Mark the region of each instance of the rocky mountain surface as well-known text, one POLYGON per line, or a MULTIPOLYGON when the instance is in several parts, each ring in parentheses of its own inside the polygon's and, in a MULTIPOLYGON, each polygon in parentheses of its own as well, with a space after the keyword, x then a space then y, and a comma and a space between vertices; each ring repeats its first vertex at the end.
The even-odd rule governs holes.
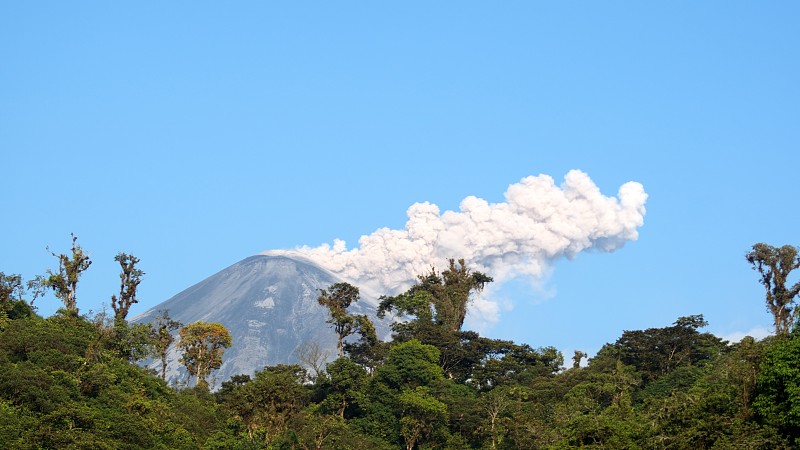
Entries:
MULTIPOLYGON (((222 323, 231 333, 234 343, 224 354, 222 367, 213 374, 210 383, 218 385, 236 374, 251 374, 267 365, 298 363, 298 351, 303 345, 316 344, 332 360, 336 355, 336 336, 328 320, 328 310, 317 302, 320 290, 342 280, 309 260, 285 256, 257 255, 245 259, 211 276, 133 319, 136 323, 152 322, 160 310, 167 309, 172 318, 186 324, 198 321, 222 323)), ((363 298, 347 310, 353 314, 365 314, 372 318, 380 339, 388 339, 390 319, 377 319, 376 314, 376 299, 363 298)), ((189 379, 179 361, 180 356, 174 344, 169 353, 167 375, 169 382, 184 383, 189 379)), ((147 361, 148 366, 160 370, 160 361, 147 361)))

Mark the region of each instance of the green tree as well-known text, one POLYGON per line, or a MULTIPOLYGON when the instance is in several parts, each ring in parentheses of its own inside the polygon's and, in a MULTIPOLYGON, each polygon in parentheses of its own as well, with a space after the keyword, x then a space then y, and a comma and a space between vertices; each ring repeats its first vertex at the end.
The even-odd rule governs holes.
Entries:
POLYGON ((361 434, 349 426, 348 422, 342 419, 337 415, 330 415, 322 413, 320 408, 312 404, 293 416, 289 425, 291 432, 287 434, 290 439, 285 439, 281 441, 277 441, 272 445, 276 448, 293 448, 307 450, 342 449, 355 449, 388 450, 395 448, 380 440, 373 437, 361 434))
POLYGON ((732 345, 729 351, 716 358, 701 368, 694 366, 678 368, 668 375, 651 384, 638 395, 642 402, 640 420, 648 425, 643 430, 641 441, 649 444, 646 448, 666 449, 675 448, 740 448, 769 450, 787 448, 787 444, 772 426, 759 424, 753 418, 751 406, 759 364, 763 359, 767 346, 764 341, 758 342, 747 336, 739 343, 732 345))
POLYGON ((582 359, 588 357, 588 354, 580 350, 574 350, 574 354, 572 360, 573 364, 571 368, 576 369, 580 368, 580 364, 582 359))
POLYGON ((444 380, 443 371, 438 364, 439 352, 434 346, 422 344, 417 339, 392 345, 384 361, 376 370, 365 389, 367 403, 363 408, 364 416, 352 419, 360 429, 369 434, 399 446, 403 442, 401 421, 403 408, 398 397, 404 392, 415 389, 420 386, 431 387, 444 380))
POLYGON ((640 382, 633 367, 626 366, 617 360, 612 370, 591 374, 587 379, 572 387, 558 406, 560 419, 558 425, 559 433, 569 448, 598 448, 631 449, 641 448, 635 442, 637 424, 632 406, 632 398, 633 388, 640 382))
POLYGON ((433 294, 437 322, 452 331, 459 331, 463 325, 472 293, 481 291, 487 282, 493 282, 492 278, 480 272, 475 272, 466 267, 464 259, 458 260, 458 266, 454 259, 450 259, 448 269, 439 274, 432 268, 429 274, 420 279, 420 288, 433 294))
POLYGON ((482 428, 489 436, 489 445, 492 450, 496 450, 503 442, 506 432, 503 419, 506 412, 510 410, 513 402, 509 394, 510 388, 502 387, 483 394, 480 399, 480 403, 483 411, 486 423, 482 428))
POLYGON ((324 382, 322 387, 325 392, 325 398, 322 404, 325 410, 334 411, 340 418, 344 419, 346 410, 350 407, 361 405, 364 401, 364 387, 366 383, 368 375, 363 367, 348 358, 344 357, 338 359, 327 365, 327 378, 324 382))
POLYGON ((360 336, 357 340, 344 343, 344 352, 351 360, 364 367, 370 374, 374 373, 375 369, 380 365, 388 352, 389 343, 383 342, 379 340, 373 323, 366 315, 358 315, 356 318, 356 327, 360 336))
POLYGON ((180 322, 170 318, 168 309, 163 309, 158 311, 155 321, 151 323, 150 336, 151 347, 154 355, 158 357, 161 363, 161 376, 162 380, 166 381, 167 356, 169 348, 175 340, 173 332, 179 329, 184 325, 180 322))
POLYGON ((27 320, 14 320, 0 334, 0 448, 81 448, 104 449, 137 448, 199 448, 208 433, 213 433, 222 428, 225 423, 213 403, 190 392, 175 392, 145 370, 102 348, 104 336, 95 324, 80 316, 55 315, 46 319, 34 316, 27 320))
POLYGON ((433 324, 434 316, 432 306, 434 301, 431 293, 423 290, 413 288, 408 291, 396 296, 382 296, 377 312, 378 317, 384 318, 386 313, 390 311, 401 317, 409 317, 412 319, 408 324, 401 322, 397 322, 391 326, 395 332, 400 332, 410 328, 409 325, 429 324, 433 324))
POLYGON ((276 438, 285 432, 291 419, 305 407, 309 400, 310 393, 308 387, 304 383, 307 376, 306 370, 298 365, 278 365, 267 367, 261 371, 256 372, 255 377, 250 381, 237 386, 225 385, 229 392, 225 398, 227 408, 235 417, 242 422, 250 439, 261 436, 268 447, 276 438))
POLYGON ((445 423, 448 415, 446 405, 432 396, 428 387, 418 386, 413 389, 404 390, 398 397, 402 410, 401 427, 401 433, 405 442, 407 450, 413 450, 417 444, 423 441, 435 426, 445 423))
POLYGON ((797 310, 795 306, 795 299, 800 291, 800 282, 787 286, 789 274, 800 266, 800 258, 797 247, 786 245, 778 248, 762 243, 753 244, 752 250, 745 255, 746 259, 761 276, 760 281, 766 290, 766 304, 774 319, 776 335, 783 336, 788 334, 797 317, 797 310))
POLYGON ((58 273, 54 273, 48 269, 46 277, 38 277, 36 281, 41 287, 52 289, 54 293, 63 303, 65 309, 69 315, 78 316, 78 311, 76 295, 77 285, 82 274, 88 269, 92 262, 89 257, 80 246, 76 244, 77 238, 74 234, 71 234, 72 240, 71 255, 61 254, 57 254, 47 249, 51 254, 58 259, 59 263, 58 273))
POLYGON ((442 368, 438 365, 439 351, 433 346, 423 344, 417 340, 411 340, 393 346, 390 350, 385 362, 376 372, 377 379, 394 389, 409 388, 413 389, 418 386, 427 386, 436 381, 444 378, 442 368))
POLYGON ((6 275, 2 272, 0 272, 0 305, 4 310, 9 309, 13 302, 22 299, 23 291, 24 290, 21 275, 6 275))
POLYGON ((359 315, 355 316, 347 314, 347 308, 353 303, 359 301, 359 289, 347 283, 341 282, 332 285, 326 290, 321 288, 318 300, 319 304, 328 308, 331 317, 327 322, 332 324, 337 336, 337 353, 340 358, 344 356, 344 348, 343 344, 345 338, 356 333, 369 334, 375 335, 374 328, 366 315, 359 315))
POLYGON ((431 267, 430 273, 418 276, 418 283, 405 293, 394 297, 382 296, 378 311, 380 318, 388 311, 394 310, 401 315, 415 315, 417 320, 424 322, 432 319, 436 324, 448 330, 455 332, 460 330, 465 319, 469 302, 473 293, 481 291, 487 282, 493 282, 492 278, 480 272, 474 272, 467 267, 463 259, 458 260, 458 265, 454 259, 450 259, 448 269, 440 273, 431 267))
POLYGON ((23 297, 26 291, 20 275, 6 275, 0 271, 0 330, 2 330, 9 321, 17 318, 28 317, 32 315, 33 311, 30 305, 25 301, 23 297))
POLYGON ((628 365, 636 367, 642 374, 646 383, 668 374, 678 367, 696 365, 701 365, 711 360, 726 349, 725 342, 710 333, 701 333, 697 330, 707 325, 702 315, 694 315, 679 318, 669 327, 630 331, 625 331, 615 344, 604 346, 594 359, 595 365, 607 358, 612 366, 617 359, 628 365))
POLYGON ((145 358, 152 350, 151 328, 149 324, 128 324, 124 321, 121 323, 116 323, 112 330, 111 337, 111 344, 118 356, 126 359, 132 362, 145 358))
POLYGON ((180 361, 187 369, 190 375, 195 375, 197 386, 207 386, 206 378, 212 370, 218 369, 222 363, 222 357, 224 350, 232 345, 232 339, 228 330, 221 324, 198 321, 181 328, 179 332, 180 340, 178 344, 183 353, 180 361))
POLYGON ((535 349, 526 344, 516 344, 510 341, 494 340, 487 340, 489 345, 486 355, 472 370, 468 383, 480 390, 487 391, 502 385, 526 384, 530 380, 540 377, 549 377, 558 372, 563 364, 563 354, 553 347, 546 347, 535 349))
POLYGON ((753 405, 754 410, 763 422, 778 429, 795 444, 800 444, 800 337, 793 336, 789 339, 777 341, 767 350, 757 378, 757 395, 753 405))

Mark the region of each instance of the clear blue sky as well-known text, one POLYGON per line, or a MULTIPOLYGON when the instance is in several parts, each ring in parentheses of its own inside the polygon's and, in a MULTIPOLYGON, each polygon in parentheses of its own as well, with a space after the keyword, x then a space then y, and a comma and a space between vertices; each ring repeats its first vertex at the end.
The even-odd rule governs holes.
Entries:
MULTIPOLYGON (((72 231, 94 262, 78 289, 81 311, 96 310, 118 289, 116 252, 137 254, 146 274, 135 315, 225 267, 260 251, 345 240, 351 245, 380 227, 403 228, 408 206, 425 200, 453 210, 470 194, 498 203, 507 186, 528 175, 549 174, 559 182, 571 168, 585 171, 607 196, 631 179, 642 183, 650 198, 638 240, 613 253, 585 253, 557 263, 540 291, 514 285, 504 290, 513 306, 487 334, 540 346, 595 351, 625 330, 670 325, 678 316, 704 313, 712 332, 725 336, 772 326, 759 283, 742 255, 756 242, 799 245, 800 85, 800 7, 797 2, 607 2, 571 3, 487 2, 300 2, 272 7, 264 2, 138 2, 126 6, 115 2, 3 2, 0 6, 0 149, 3 219, 0 223, 0 271, 32 278, 57 264, 44 247, 66 253, 72 231)), ((58 302, 51 296, 37 302, 43 314, 54 312, 58 302)))

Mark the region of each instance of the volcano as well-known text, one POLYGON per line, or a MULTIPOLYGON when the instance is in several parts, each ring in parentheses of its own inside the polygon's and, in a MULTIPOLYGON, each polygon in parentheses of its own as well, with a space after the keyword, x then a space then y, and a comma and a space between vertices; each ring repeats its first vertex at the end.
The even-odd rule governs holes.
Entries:
MULTIPOLYGON (((317 345, 329 361, 336 358, 336 335, 328 322, 329 316, 328 309, 318 304, 319 291, 343 280, 310 261, 297 257, 269 255, 255 255, 247 258, 201 281, 133 319, 137 323, 153 322, 161 310, 168 310, 170 317, 186 325, 198 321, 222 323, 231 333, 233 345, 225 351, 221 368, 212 374, 211 384, 217 386, 237 374, 251 375, 269 365, 302 363, 298 358, 298 350, 305 345, 317 345)), ((377 298, 363 298, 348 309, 351 314, 366 314, 374 322, 379 338, 389 339, 391 318, 379 319, 376 315, 377 298)), ((179 362, 180 354, 174 344, 168 354, 167 380, 179 384, 186 383, 188 379, 185 369, 179 362)), ((160 370, 160 361, 145 361, 149 367, 160 370)))

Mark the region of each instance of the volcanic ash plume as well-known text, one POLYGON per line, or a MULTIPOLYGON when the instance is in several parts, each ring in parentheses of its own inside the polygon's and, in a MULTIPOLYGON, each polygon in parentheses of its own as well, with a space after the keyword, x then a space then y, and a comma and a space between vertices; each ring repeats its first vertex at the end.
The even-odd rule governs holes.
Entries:
POLYGON ((306 257, 370 293, 395 294, 407 288, 434 264, 439 269, 446 267, 448 258, 465 259, 469 267, 494 277, 496 285, 518 276, 540 278, 554 259, 563 256, 570 258, 587 249, 597 249, 610 252, 622 247, 626 241, 638 239, 638 227, 643 225, 647 195, 639 182, 628 182, 621 186, 616 198, 604 196, 587 174, 574 169, 566 175, 563 185, 557 186, 551 176, 543 175, 526 177, 506 189, 504 202, 494 203, 472 196, 465 198, 460 205, 460 211, 440 211, 436 205, 427 202, 414 204, 407 210, 408 220, 403 230, 382 228, 360 238, 358 247, 348 250, 343 240, 313 248, 304 247, 293 250, 271 251, 267 254, 285 254, 306 257))

